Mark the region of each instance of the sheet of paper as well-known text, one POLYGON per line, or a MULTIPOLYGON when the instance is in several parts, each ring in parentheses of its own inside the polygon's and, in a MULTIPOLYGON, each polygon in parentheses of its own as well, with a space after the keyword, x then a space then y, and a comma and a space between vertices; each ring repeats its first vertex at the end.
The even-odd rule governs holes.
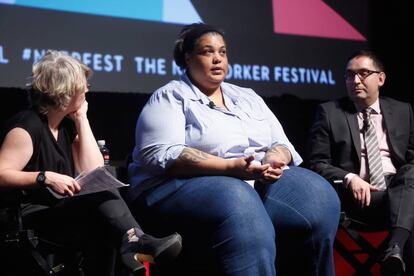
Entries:
MULTIPOLYGON (((89 172, 83 174, 83 172, 76 177, 76 180, 81 187, 81 189, 79 193, 74 194, 74 196, 78 196, 93 193, 129 186, 129 184, 125 184, 116 179, 105 167, 99 167, 89 172)), ((63 196, 56 193, 48 187, 49 191, 57 198, 65 198, 68 196, 63 196)))

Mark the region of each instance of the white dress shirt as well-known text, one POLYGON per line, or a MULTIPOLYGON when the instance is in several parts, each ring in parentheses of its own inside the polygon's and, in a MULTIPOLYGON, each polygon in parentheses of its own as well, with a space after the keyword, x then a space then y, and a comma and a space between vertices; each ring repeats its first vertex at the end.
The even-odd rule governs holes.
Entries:
POLYGON ((280 123, 262 99, 251 89, 241 87, 223 82, 221 88, 227 109, 213 106, 208 97, 193 84, 184 73, 179 81, 172 81, 155 91, 144 107, 137 122, 136 133, 136 143, 133 153, 133 162, 129 167, 130 184, 134 187, 140 186, 138 190, 144 190, 168 179, 164 171, 178 158, 185 147, 191 147, 213 155, 228 159, 254 155, 256 161, 261 161, 269 148, 278 145, 286 146, 292 154, 292 164, 299 165, 302 159, 286 136, 280 123))

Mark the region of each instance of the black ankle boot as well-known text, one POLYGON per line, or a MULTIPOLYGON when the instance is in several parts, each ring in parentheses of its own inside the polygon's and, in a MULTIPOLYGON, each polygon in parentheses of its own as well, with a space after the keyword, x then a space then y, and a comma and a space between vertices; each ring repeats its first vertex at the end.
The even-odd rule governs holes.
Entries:
POLYGON ((138 254, 137 258, 141 261, 146 261, 157 264, 158 263, 164 263, 169 262, 177 258, 181 251, 182 247, 182 237, 177 233, 161 238, 156 238, 150 235, 146 234, 142 235, 137 242, 132 242, 135 246, 136 251, 138 254))
MULTIPOLYGON (((177 258, 181 251, 182 247, 182 237, 177 233, 161 238, 156 238, 150 235, 146 234, 141 235, 137 241, 128 241, 128 234, 125 234, 122 241, 121 254, 123 263, 132 271, 136 271, 145 267, 141 263, 145 261, 158 264, 163 263, 167 263, 177 258)), ((136 233, 140 233, 138 231, 134 229, 136 233)))

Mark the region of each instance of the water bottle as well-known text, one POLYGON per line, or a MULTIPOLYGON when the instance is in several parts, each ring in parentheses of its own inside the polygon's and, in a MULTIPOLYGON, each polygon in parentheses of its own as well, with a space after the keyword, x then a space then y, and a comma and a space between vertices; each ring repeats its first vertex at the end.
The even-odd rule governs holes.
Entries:
POLYGON ((101 153, 104 159, 104 165, 109 165, 110 161, 110 152, 106 145, 106 141, 104 140, 98 140, 97 143, 101 153))

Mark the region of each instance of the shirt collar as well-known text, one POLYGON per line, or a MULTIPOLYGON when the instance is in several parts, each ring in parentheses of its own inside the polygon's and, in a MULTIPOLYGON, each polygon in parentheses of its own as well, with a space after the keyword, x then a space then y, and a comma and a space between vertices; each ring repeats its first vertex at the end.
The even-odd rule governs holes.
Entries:
POLYGON ((378 114, 382 113, 380 111, 379 99, 377 99, 370 107, 378 114))
POLYGON ((200 101, 204 104, 208 104, 210 101, 208 97, 202 92, 200 91, 198 87, 193 84, 187 75, 185 70, 185 72, 180 76, 181 81, 182 81, 188 85, 190 89, 184 90, 186 91, 180 91, 185 94, 186 97, 192 100, 199 101, 200 101))
MULTIPOLYGON (((373 104, 368 107, 372 108, 375 112, 375 114, 381 114, 379 100, 379 98, 377 98, 377 99, 373 104)), ((364 112, 362 111, 366 108, 363 108, 355 104, 354 104, 356 109, 357 109, 358 112, 364 112)))

